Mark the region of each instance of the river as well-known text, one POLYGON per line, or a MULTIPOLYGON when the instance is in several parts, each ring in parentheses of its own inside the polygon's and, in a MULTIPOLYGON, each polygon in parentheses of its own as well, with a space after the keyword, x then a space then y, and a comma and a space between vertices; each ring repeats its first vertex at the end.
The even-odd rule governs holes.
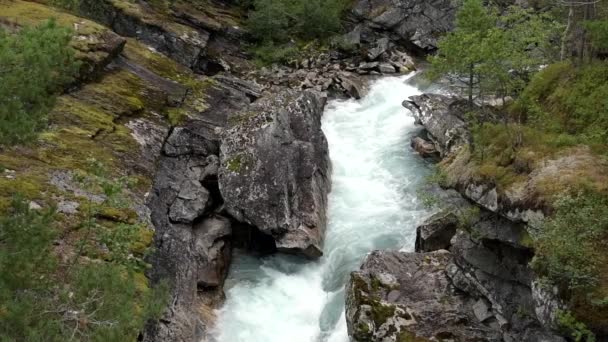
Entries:
POLYGON ((351 272, 358 268, 366 254, 376 249, 398 249, 413 252, 416 226, 428 213, 415 194, 429 172, 429 167, 409 147, 410 138, 420 130, 414 124, 414 120, 400 104, 409 96, 419 94, 420 90, 410 84, 412 75, 398 77, 385 77, 372 83, 369 94, 360 100, 332 100, 326 107, 323 119, 323 130, 327 137, 333 167, 332 190, 329 196, 328 224, 323 256, 319 261, 312 262, 290 255, 275 255, 260 259, 236 251, 225 287, 227 298, 225 304, 218 312, 218 322, 214 330, 214 339, 220 342, 348 342, 344 312, 344 286, 351 272))

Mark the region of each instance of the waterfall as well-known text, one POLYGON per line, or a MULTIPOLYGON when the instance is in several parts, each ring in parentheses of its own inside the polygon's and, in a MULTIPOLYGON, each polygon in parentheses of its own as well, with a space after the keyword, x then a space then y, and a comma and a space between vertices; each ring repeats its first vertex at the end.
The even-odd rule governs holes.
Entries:
POLYGON ((225 286, 227 298, 225 304, 218 312, 218 320, 213 337, 220 342, 348 342, 344 312, 344 286, 351 272, 358 268, 366 254, 376 249, 397 249, 413 251, 416 226, 427 213, 415 194, 430 169, 409 147, 410 138, 420 129, 414 126, 414 120, 401 105, 402 100, 421 91, 409 83, 411 76, 382 78, 372 83, 369 94, 360 100, 334 100, 327 105, 323 119, 323 130, 327 137, 333 166, 332 191, 329 196, 328 224, 323 256, 320 260, 312 262, 291 255, 275 255, 260 259, 236 251, 231 270, 225 286))

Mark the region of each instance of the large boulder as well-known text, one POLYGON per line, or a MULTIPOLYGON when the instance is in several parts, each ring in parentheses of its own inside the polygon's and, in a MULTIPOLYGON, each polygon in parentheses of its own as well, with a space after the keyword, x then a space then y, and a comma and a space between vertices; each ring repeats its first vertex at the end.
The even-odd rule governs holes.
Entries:
POLYGON ((474 307, 477 301, 456 290, 451 284, 445 270, 452 260, 452 254, 443 250, 430 253, 409 253, 382 251, 372 252, 365 260, 360 271, 353 272, 346 288, 346 316, 349 335, 354 342, 373 341, 422 341, 431 340, 474 341, 501 341, 501 331, 491 318, 482 316, 484 323, 476 317, 474 307))
POLYGON ((403 106, 410 110, 417 123, 421 124, 428 131, 430 139, 434 142, 437 149, 443 157, 455 151, 468 142, 469 138, 469 132, 465 120, 465 114, 470 107, 466 101, 460 98, 437 94, 424 94, 422 95, 412 96, 407 100, 403 102, 403 106))
POLYGON ((326 220, 327 195, 330 188, 330 165, 327 142, 321 128, 321 117, 326 99, 323 94, 312 91, 301 91, 285 90, 257 101, 228 120, 234 125, 223 133, 221 147, 219 184, 225 208, 235 219, 258 228, 262 232, 273 237, 279 251, 302 254, 312 258, 321 256, 326 220))
POLYGON ((434 50, 437 45, 437 38, 442 34, 452 29, 455 17, 456 2, 448 0, 435 0, 431 1, 417 0, 356 0, 352 12, 357 21, 361 23, 371 30, 382 32, 388 31, 399 40, 409 43, 422 50, 434 50))

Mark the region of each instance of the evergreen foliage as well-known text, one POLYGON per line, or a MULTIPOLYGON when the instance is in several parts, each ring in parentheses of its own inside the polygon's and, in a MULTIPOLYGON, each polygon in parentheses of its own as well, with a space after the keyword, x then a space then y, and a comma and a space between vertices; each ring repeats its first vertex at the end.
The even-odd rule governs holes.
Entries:
POLYGON ((511 96, 521 90, 532 73, 551 58, 551 51, 547 47, 549 38, 554 32, 557 26, 551 18, 517 7, 510 7, 506 12, 499 15, 496 9, 484 6, 482 0, 465 0, 457 15, 455 30, 440 39, 437 54, 430 58, 431 66, 430 75, 434 78, 445 76, 451 80, 455 88, 464 90, 470 102, 485 95, 511 96))
POLYGON ((86 207, 86 213, 78 235, 80 240, 72 252, 62 251, 64 259, 57 258, 53 246, 59 222, 53 210, 31 210, 27 202, 16 196, 9 214, 0 219, 0 341, 135 341, 148 319, 157 319, 164 310, 168 290, 165 283, 150 289, 142 272, 148 267, 143 261, 147 246, 142 248, 141 233, 144 228, 135 223, 116 224, 100 219, 108 213, 119 212, 123 207, 126 184, 122 179, 108 178, 99 163, 91 160, 92 170, 80 176, 81 183, 90 191, 96 190, 106 197, 102 203, 90 202, 86 207))
POLYGON ((565 133, 575 136, 580 143, 608 145, 608 62, 598 61, 578 67, 567 61, 550 65, 535 76, 512 108, 513 112, 519 112, 527 116, 529 124, 541 130, 557 133, 565 133))
POLYGON ((77 74, 79 65, 74 56, 74 51, 69 46, 72 35, 72 30, 58 26, 53 19, 37 27, 24 27, 18 32, 14 34, 0 30, 0 144, 14 144, 27 142, 34 138, 37 132, 45 127, 47 115, 55 102, 56 96, 62 90, 62 86, 72 81, 77 74))
POLYGON ((341 31, 341 16, 347 5, 347 0, 254 0, 249 15, 247 24, 251 33, 258 43, 254 50, 254 55, 263 63, 279 62, 283 63, 288 61, 298 53, 298 43, 302 41, 323 40, 341 31))
POLYGON ((306 40, 324 38, 340 31, 340 17, 347 4, 345 0, 254 0, 253 9, 249 12, 248 24, 251 32, 258 41, 265 42, 283 43, 293 38, 306 40))

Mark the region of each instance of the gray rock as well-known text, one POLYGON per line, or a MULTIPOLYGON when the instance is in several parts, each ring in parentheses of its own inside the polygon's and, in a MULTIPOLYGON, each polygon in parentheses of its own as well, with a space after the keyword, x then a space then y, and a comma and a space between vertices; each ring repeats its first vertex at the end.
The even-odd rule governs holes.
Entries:
POLYGON ((80 205, 78 202, 72 201, 62 200, 57 203, 57 211, 61 213, 68 214, 76 214, 80 205))
POLYGON ((367 86, 361 78, 352 73, 343 72, 338 75, 338 81, 345 90, 348 95, 356 99, 360 99, 367 94, 368 90, 367 86))
POLYGON ((341 37, 342 43, 343 44, 348 47, 356 47, 360 45, 361 43, 361 33, 362 29, 361 25, 357 25, 353 30, 346 34, 341 37))
POLYGON ((210 207, 212 202, 209 191, 202 186, 198 181, 189 180, 182 183, 181 188, 173 204, 171 205, 169 215, 170 219, 175 222, 187 223, 191 223, 195 220, 203 215, 210 207))
POLYGON ((385 37, 378 40, 373 48, 369 50, 367 56, 369 60, 375 60, 383 54, 389 49, 390 39, 385 37))
POLYGON ((559 299, 557 287, 549 285, 543 285, 538 280, 532 281, 532 296, 534 303, 534 311, 538 319, 544 326, 556 329, 558 328, 558 313, 566 308, 563 302, 559 299))
POLYGON ((160 156, 163 143, 167 136, 169 131, 167 127, 162 126, 146 119, 140 118, 129 121, 126 125, 131 131, 131 135, 139 145, 145 161, 144 167, 151 173, 153 172, 156 165, 156 162, 160 156))
POLYGON ((207 132, 210 134, 206 134, 205 130, 200 129, 196 130, 185 127, 175 127, 172 131, 164 145, 164 152, 169 156, 174 157, 184 155, 201 155, 206 156, 212 154, 217 154, 219 151, 219 141, 210 136, 214 134, 214 132, 207 132))
POLYGON ((448 0, 425 1, 421 0, 358 0, 353 4, 352 12, 357 22, 361 23, 366 29, 376 32, 380 35, 386 36, 386 30, 392 33, 400 40, 407 41, 421 49, 432 50, 436 48, 437 38, 443 33, 447 32, 453 28, 454 19, 457 6, 455 2, 448 0))
POLYGON ((210 36, 209 32, 201 29, 196 29, 176 23, 169 25, 165 19, 159 16, 150 8, 134 2, 135 10, 128 11, 109 0, 99 0, 97 1, 83 1, 79 9, 85 15, 112 28, 114 32, 126 37, 135 37, 184 65, 190 67, 195 66, 204 53, 210 36))
POLYGON ((430 142, 420 137, 414 137, 411 141, 411 147, 420 155, 425 158, 434 158, 439 156, 439 153, 432 142, 430 142))
POLYGON ((413 96, 408 100, 403 102, 403 106, 410 110, 417 122, 423 125, 428 132, 436 147, 440 152, 442 157, 453 153, 469 141, 469 133, 464 118, 469 103, 459 98, 436 94, 425 94, 417 96, 413 96))
POLYGON ((455 214, 450 211, 443 211, 432 216, 417 228, 415 246, 415 250, 418 252, 429 252, 444 249, 448 249, 450 246, 450 241, 455 234, 459 223, 458 218, 455 214))
POLYGON ((482 324, 476 319, 473 308, 475 302, 453 289, 445 269, 453 257, 446 250, 429 253, 408 253, 381 251, 372 252, 365 260, 360 271, 353 272, 346 288, 346 316, 349 335, 354 342, 371 341, 390 341, 426 339, 430 340, 479 341, 501 341, 501 331, 495 326, 482 324), (395 279, 395 283, 387 286, 377 280, 388 275, 395 279))
POLYGON ((30 201, 28 205, 30 211, 31 210, 41 210, 42 208, 42 206, 36 202, 34 201, 30 201))
POLYGON ((312 257, 320 257, 326 222, 327 194, 329 190, 330 165, 326 140, 320 126, 320 120, 326 99, 322 94, 311 91, 298 92, 287 90, 257 101, 234 117, 235 125, 223 133, 221 147, 219 180, 220 190, 224 200, 225 209, 237 220, 255 226, 262 232, 273 237, 279 251, 297 253, 312 257))
POLYGON ((368 71, 375 69, 379 66, 380 63, 378 62, 362 62, 358 67, 358 69, 368 71))
POLYGON ((487 301, 483 299, 479 299, 473 306, 473 310, 476 317, 480 322, 483 322, 492 317, 493 317, 493 313, 491 312, 490 307, 487 302, 487 301))
POLYGON ((230 251, 230 237, 232 233, 231 224, 228 219, 220 216, 216 216, 207 219, 194 226, 195 244, 194 248, 199 260, 197 263, 198 270, 197 281, 198 286, 204 288, 215 288, 222 285, 227 273, 231 255, 230 251))
POLYGON ((393 65, 389 63, 382 63, 378 65, 378 70, 380 73, 387 74, 391 74, 396 72, 397 71, 393 65))

